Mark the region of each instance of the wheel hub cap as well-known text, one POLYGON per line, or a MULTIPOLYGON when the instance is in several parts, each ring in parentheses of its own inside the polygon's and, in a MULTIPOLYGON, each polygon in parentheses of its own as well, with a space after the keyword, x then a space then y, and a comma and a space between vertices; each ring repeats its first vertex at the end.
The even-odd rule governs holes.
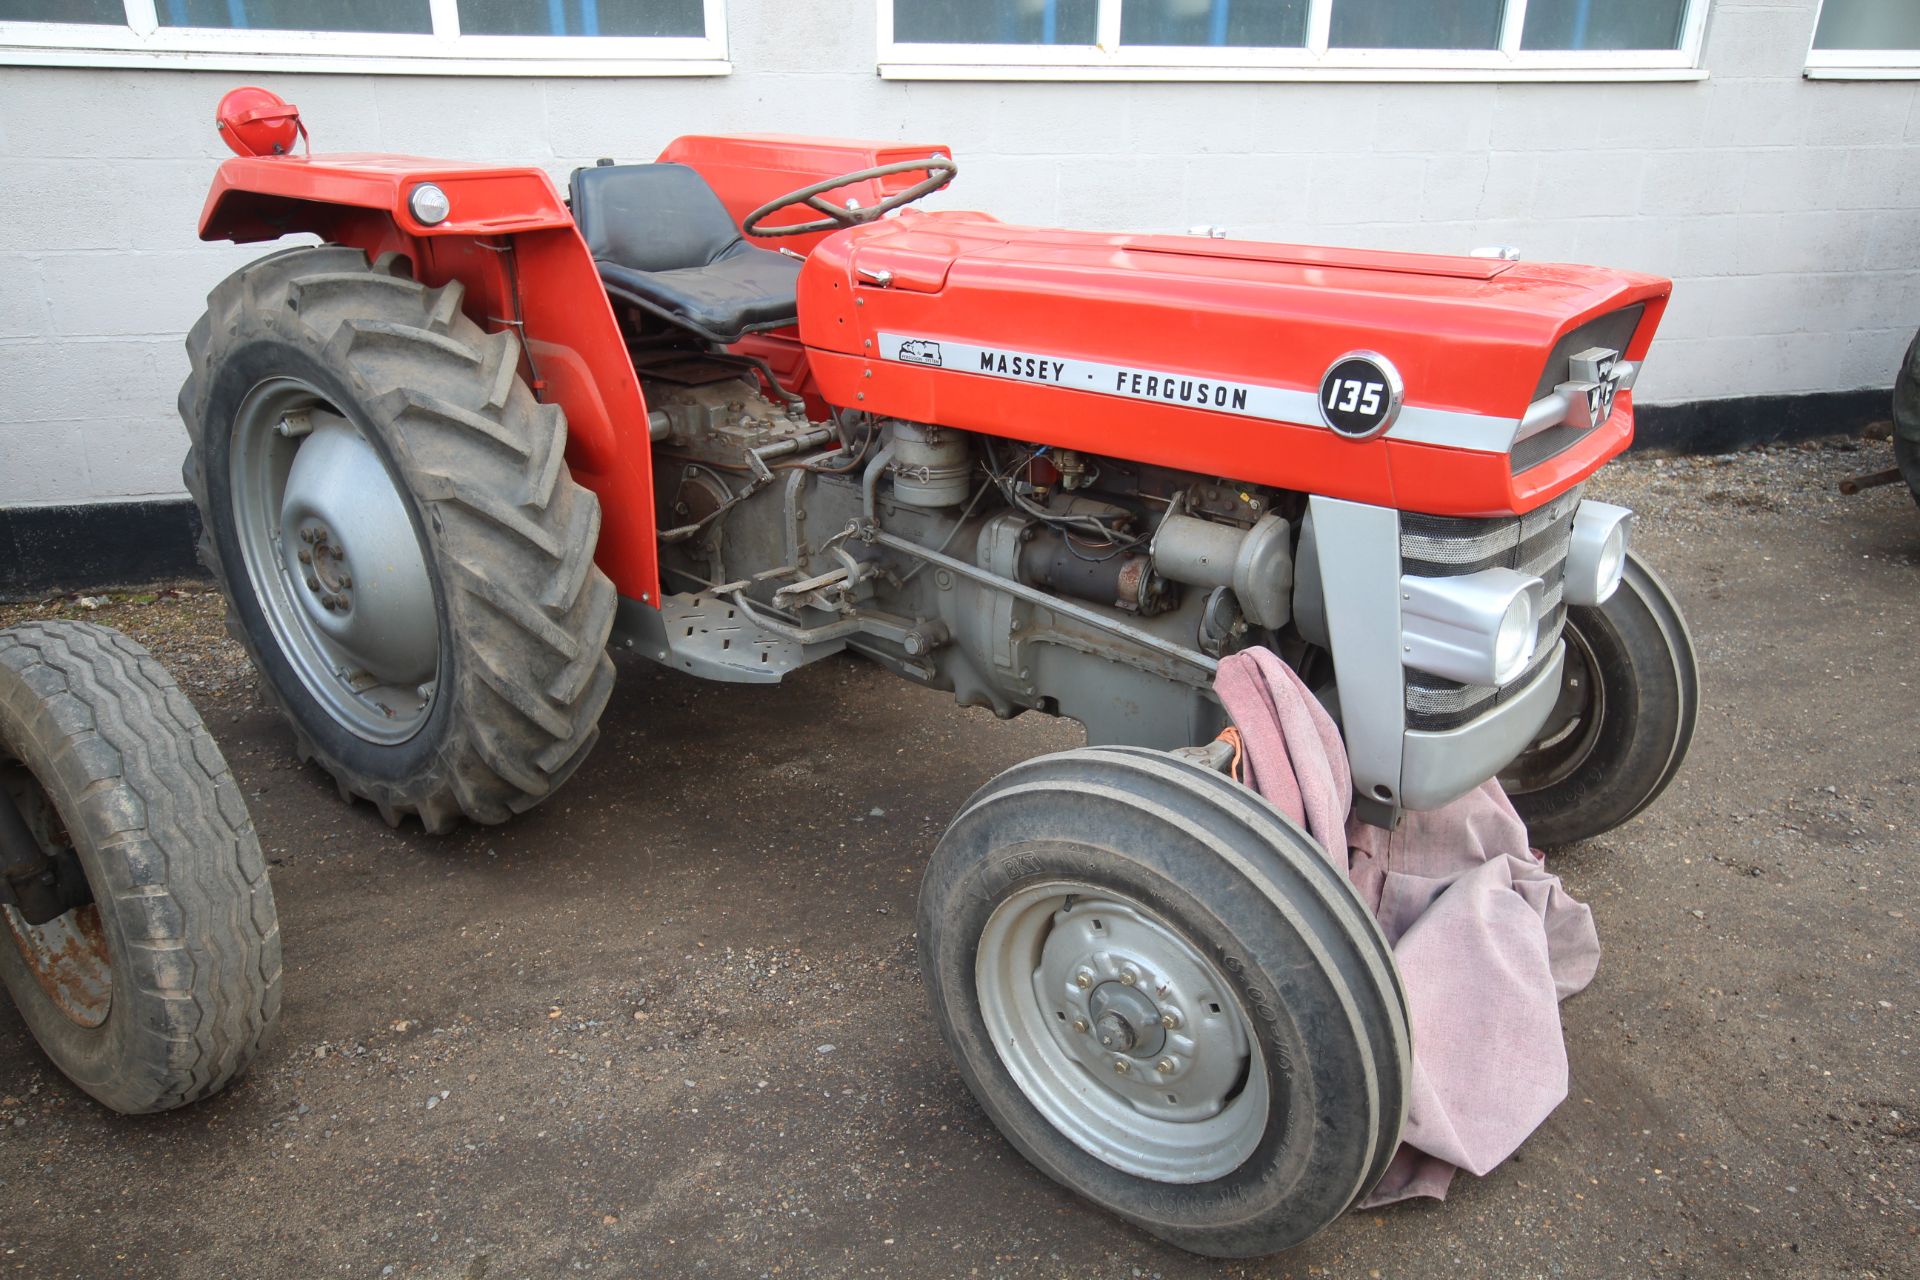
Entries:
POLYGON ((1033 978, 1036 997, 1068 1004, 1067 1028, 1084 1020, 1089 1034, 1057 1033, 1068 1053, 1144 1114, 1173 1121, 1192 1121, 1220 1114, 1244 1070, 1249 1046, 1242 1019, 1222 1005, 1213 969, 1186 941, 1136 907, 1107 899, 1076 899, 1057 912, 1033 978), (1198 1008, 1202 1013, 1189 1025, 1182 1010, 1198 1008), (1152 1070, 1136 1073, 1133 1063, 1151 1061, 1152 1070))
POLYGON ((305 587, 299 597, 308 621, 336 643, 357 666, 386 685, 415 686, 432 677, 437 651, 437 629, 425 559, 404 503, 372 446, 340 416, 314 411, 312 430, 300 445, 288 474, 279 512, 283 551, 290 554, 289 575, 305 587))
POLYGON ((1265 1068, 1247 1016, 1227 978, 1198 949, 1148 908, 1090 884, 1049 883, 1021 889, 996 907, 981 935, 975 970, 981 1013, 1001 1062, 1029 1100, 1061 1132, 1097 1158, 1134 1175, 1175 1183, 1196 1183, 1224 1176, 1247 1158, 1263 1133, 1270 1104, 1265 1068))
POLYGON ((1136 988, 1112 981, 1095 988, 1088 1003, 1094 1015, 1093 1027, 1102 1049, 1144 1059, 1158 1053, 1166 1040, 1161 1011, 1136 988))
POLYGON ((292 379, 272 379, 257 386, 243 402, 235 423, 230 469, 235 530, 255 597, 282 652, 307 690, 334 719, 363 739, 379 743, 404 742, 424 724, 438 676, 439 625, 426 554, 405 499, 380 454, 360 429, 305 384, 292 379))

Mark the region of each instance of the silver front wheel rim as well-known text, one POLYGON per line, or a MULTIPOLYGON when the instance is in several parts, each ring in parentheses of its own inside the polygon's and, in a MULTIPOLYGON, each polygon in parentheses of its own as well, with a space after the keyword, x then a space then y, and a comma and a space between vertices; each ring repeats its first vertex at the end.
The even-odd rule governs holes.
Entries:
POLYGON ((997 905, 982 932, 974 970, 984 1024, 1002 1063, 1020 1090, 1045 1119, 1082 1149, 1127 1174, 1162 1182, 1190 1185, 1223 1177, 1246 1162, 1266 1131, 1271 1104, 1263 1056, 1244 1006, 1223 973, 1159 915, 1113 890, 1067 880, 1025 887, 997 905))
POLYGON ((1563 782, 1583 768, 1593 753, 1606 715, 1605 687, 1600 678, 1600 668, 1589 644, 1576 626, 1565 628, 1566 654, 1562 688, 1547 721, 1533 742, 1502 770, 1498 778, 1509 795, 1534 793, 1563 782))
POLYGON ((342 726, 368 742, 390 746, 410 739, 425 723, 440 673, 437 611, 426 556, 400 488, 365 435, 310 385, 287 377, 260 382, 247 394, 236 417, 228 470, 235 532, 252 591, 280 650, 309 694, 342 726))

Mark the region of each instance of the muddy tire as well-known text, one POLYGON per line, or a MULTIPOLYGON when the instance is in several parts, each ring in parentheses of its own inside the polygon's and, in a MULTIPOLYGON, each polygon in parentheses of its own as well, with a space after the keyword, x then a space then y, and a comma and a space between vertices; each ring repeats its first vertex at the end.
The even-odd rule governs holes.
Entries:
POLYGON ((266 866, 238 785, 197 713, 160 665, 140 646, 108 627, 63 622, 25 624, 0 632, 0 784, 46 852, 76 854, 93 900, 34 927, 12 905, 0 907, 0 975, 28 1027, 54 1064, 91 1096, 118 1112, 151 1113, 199 1100, 225 1087, 257 1054, 275 1022, 281 999, 281 940, 266 866))
POLYGON ((614 674, 605 647, 615 612, 615 589, 592 562, 601 519, 596 497, 573 481, 564 462, 566 427, 560 408, 537 401, 520 375, 521 346, 512 332, 485 333, 463 313, 459 282, 432 290, 410 279, 395 255, 370 264, 358 250, 331 246, 288 250, 253 263, 219 284, 186 343, 193 367, 178 400, 193 445, 182 473, 203 517, 202 558, 227 593, 230 625, 291 723, 301 757, 319 762, 346 795, 369 799, 391 825, 416 814, 429 832, 447 832, 462 818, 497 824, 545 799, 574 772, 594 743, 614 674))
POLYGON ((1896 379, 1892 403, 1895 428, 1894 447, 1896 464, 1916 503, 1920 505, 1920 333, 1908 346, 1896 379))
POLYGON ((1567 658, 1561 698, 1539 739, 1501 773, 1501 780, 1535 845, 1553 847, 1588 839, 1620 826, 1646 809, 1668 786, 1687 755, 1699 710, 1699 681, 1695 654, 1684 618, 1667 588, 1642 561, 1630 554, 1620 587, 1600 606, 1570 608, 1566 625, 1567 658))
POLYGON ((1107 1210, 1184 1249, 1215 1256, 1254 1256, 1290 1247, 1327 1225, 1376 1183, 1396 1148, 1404 1120, 1411 1059, 1405 1005, 1391 953, 1368 912, 1314 843, 1259 796, 1209 770, 1158 752, 1097 747, 1040 758, 1006 771, 973 796, 942 837, 921 887, 917 925, 922 968, 937 1022, 967 1086, 1008 1140, 1041 1171, 1107 1210))

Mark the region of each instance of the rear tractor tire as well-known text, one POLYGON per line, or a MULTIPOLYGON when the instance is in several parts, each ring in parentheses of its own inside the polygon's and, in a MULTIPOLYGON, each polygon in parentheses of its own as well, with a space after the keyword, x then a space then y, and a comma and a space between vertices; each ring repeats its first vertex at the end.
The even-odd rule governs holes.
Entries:
POLYGON ((391 825, 416 814, 429 832, 449 831, 461 817, 493 824, 536 805, 572 774, 594 743, 614 673, 605 649, 616 606, 614 587, 592 562, 601 519, 596 496, 573 482, 563 458, 567 432, 560 408, 538 402, 518 373, 521 347, 512 332, 485 333, 463 313, 459 282, 431 290, 408 277, 394 254, 372 264, 354 248, 291 249, 252 263, 218 285, 186 342, 193 366, 178 403, 193 444, 182 473, 204 522, 200 553, 229 599, 229 623, 292 725, 301 758, 318 761, 346 795, 369 799, 391 825))
POLYGON ((1699 711, 1699 677, 1691 638, 1677 603, 1656 574, 1630 553, 1622 581, 1611 596, 1599 606, 1570 608, 1566 624, 1567 655, 1560 698, 1540 736, 1499 777, 1536 846, 1556 847, 1595 837, 1632 819, 1654 802, 1676 775, 1688 751, 1699 711))
POLYGON ((53 1063, 85 1092, 117 1112, 146 1113, 178 1107, 218 1092, 239 1074, 265 1043, 281 1005, 282 956, 276 910, 264 859, 240 790, 198 714, 147 650, 112 629, 76 622, 35 622, 0 631, 0 803, 44 868, 33 878, 60 883, 64 892, 44 913, 0 905, 0 976, 27 1026, 53 1063))
POLYGON ((1044 1173, 1111 1212, 1193 1253, 1240 1258, 1287 1249, 1327 1225, 1377 1182, 1395 1151, 1404 1121, 1410 1068, 1407 1011, 1391 953, 1369 913, 1315 843, 1262 798, 1206 767, 1147 749, 1090 748, 1044 757, 1009 769, 975 794, 939 841, 922 886, 917 924, 922 969, 939 1027, 971 1092, 1011 1143, 1044 1173))

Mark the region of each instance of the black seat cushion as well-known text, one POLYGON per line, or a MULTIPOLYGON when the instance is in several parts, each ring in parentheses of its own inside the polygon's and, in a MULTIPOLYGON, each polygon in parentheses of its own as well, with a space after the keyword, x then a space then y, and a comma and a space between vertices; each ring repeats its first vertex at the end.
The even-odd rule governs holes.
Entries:
POLYGON ((678 163, 587 167, 575 171, 570 182, 572 213, 609 293, 717 342, 733 342, 746 333, 793 324, 797 319, 796 289, 801 260, 747 244, 714 190, 696 170, 678 163))

